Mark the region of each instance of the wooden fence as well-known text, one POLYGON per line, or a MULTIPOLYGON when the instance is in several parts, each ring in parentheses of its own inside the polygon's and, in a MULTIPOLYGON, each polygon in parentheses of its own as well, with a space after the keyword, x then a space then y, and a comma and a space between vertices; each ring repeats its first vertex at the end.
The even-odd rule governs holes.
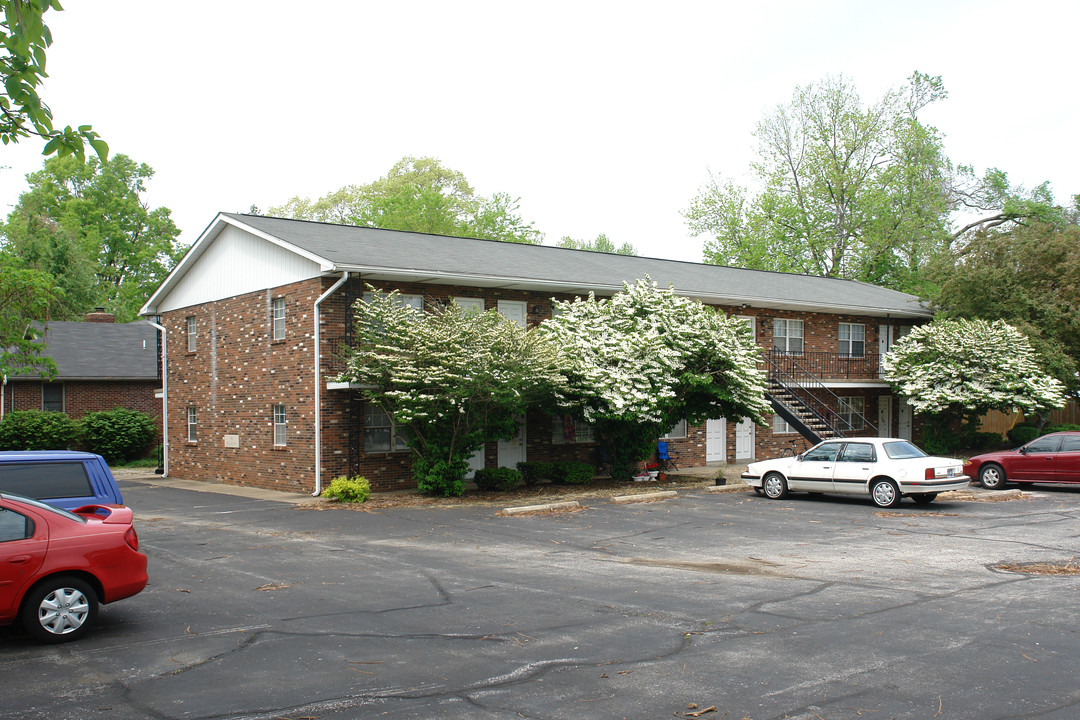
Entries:
MULTIPOLYGON (((997 411, 990 411, 980 418, 980 432, 995 432, 1004 434, 1015 425, 1024 422, 1024 417, 1022 413, 1005 413, 997 411)), ((1049 424, 1053 425, 1064 424, 1075 424, 1080 425, 1080 404, 1074 399, 1069 399, 1063 408, 1051 411, 1049 424)))

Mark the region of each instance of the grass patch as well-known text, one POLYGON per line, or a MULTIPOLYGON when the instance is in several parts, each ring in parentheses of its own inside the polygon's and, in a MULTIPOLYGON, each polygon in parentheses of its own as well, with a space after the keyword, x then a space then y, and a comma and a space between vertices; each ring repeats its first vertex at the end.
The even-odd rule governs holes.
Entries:
POLYGON ((1061 562, 1013 563, 1004 563, 992 566, 998 570, 1038 575, 1059 576, 1075 576, 1080 575, 1080 566, 1074 558, 1067 561, 1061 562))

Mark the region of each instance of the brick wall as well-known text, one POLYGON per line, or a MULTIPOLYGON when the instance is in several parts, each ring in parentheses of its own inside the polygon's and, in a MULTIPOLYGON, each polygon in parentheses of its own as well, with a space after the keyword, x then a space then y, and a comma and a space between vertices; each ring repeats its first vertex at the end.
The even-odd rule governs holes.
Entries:
MULTIPOLYGON (((176 476, 308 493, 315 487, 313 301, 337 280, 325 277, 169 312, 163 321, 168 330, 169 364, 170 473, 176 476), (272 406, 285 405, 288 419, 288 438, 285 447, 274 446, 272 406), (278 297, 286 299, 286 338, 278 341, 272 340, 272 303, 278 297), (187 407, 196 408, 198 437, 194 443, 187 442, 187 407), (197 319, 197 348, 188 353, 186 318, 197 319)), ((724 307, 729 314, 755 316, 758 343, 771 348, 774 318, 803 319, 806 352, 837 352, 838 322, 861 322, 866 326, 866 352, 876 351, 878 318, 724 307)), ((362 418, 362 407, 348 390, 326 390, 322 388, 322 483, 349 471, 350 415, 362 418)), ((528 324, 532 326, 551 315, 551 293, 404 283, 372 282, 377 289, 424 296, 426 304, 449 301, 453 297, 481 297, 489 310, 501 300, 525 301, 528 324)), ((527 459, 537 461, 572 459, 597 464, 596 443, 553 444, 550 416, 530 411, 527 422, 527 459)), ((343 370, 340 354, 346 337, 347 297, 343 288, 320 306, 324 384, 343 370)), ((379 491, 413 488, 408 452, 360 453, 359 470, 379 491)), ((683 467, 705 464, 705 427, 689 427, 686 438, 669 441, 683 467)), ((771 426, 756 428, 756 458, 774 457, 797 436, 772 434, 771 426)), ((836 393, 866 395, 866 416, 875 421, 878 389, 836 393)), ((735 460, 735 420, 727 422, 726 452, 729 463, 735 460)), ((486 466, 498 465, 498 443, 489 443, 485 449, 486 466)), ((560 299, 574 299, 570 294, 554 294, 560 299)), ((355 284, 352 291, 356 296, 364 290, 355 284)))
MULTIPOLYGON (((147 413, 155 417, 160 433, 162 404, 154 395, 161 385, 158 380, 136 381, 57 381, 63 385, 64 412, 74 419, 79 419, 87 413, 108 410, 120 407, 147 413)), ((43 410, 42 384, 40 380, 10 379, 4 394, 4 411, 23 410, 43 410)))

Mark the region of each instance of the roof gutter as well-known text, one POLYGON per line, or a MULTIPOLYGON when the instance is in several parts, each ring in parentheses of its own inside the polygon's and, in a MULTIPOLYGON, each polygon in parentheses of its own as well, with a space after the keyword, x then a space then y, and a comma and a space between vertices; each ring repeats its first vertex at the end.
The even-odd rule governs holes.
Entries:
POLYGON ((169 455, 170 451, 169 440, 168 407, 168 384, 167 351, 167 333, 164 326, 148 320, 148 324, 155 328, 161 334, 162 344, 162 387, 163 397, 162 401, 163 415, 162 419, 163 437, 163 477, 169 477, 169 455))
POLYGON ((313 496, 319 496, 322 491, 321 475, 322 471, 321 424, 321 343, 320 320, 320 305, 349 279, 349 271, 344 271, 338 281, 315 300, 313 308, 314 322, 314 372, 315 386, 314 393, 315 413, 314 441, 315 461, 315 479, 313 496))

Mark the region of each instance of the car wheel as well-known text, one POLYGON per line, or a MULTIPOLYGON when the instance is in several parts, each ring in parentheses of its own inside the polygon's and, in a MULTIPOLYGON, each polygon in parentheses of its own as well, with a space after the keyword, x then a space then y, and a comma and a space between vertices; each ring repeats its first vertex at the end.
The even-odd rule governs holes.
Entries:
POLYGON ((912 500, 919 505, 926 505, 931 503, 937 497, 938 493, 918 493, 911 496, 912 500))
POLYGON ((771 499, 781 499, 787 496, 788 492, 788 488, 785 477, 778 473, 769 473, 763 479, 763 490, 765 495, 771 499))
POLYGON ((97 617, 98 603, 96 594, 89 584, 75 577, 64 576, 50 579, 35 587, 25 598, 22 613, 23 624, 29 634, 38 641, 48 643, 60 643, 78 639, 92 626, 97 617))
POLYGON ((884 508, 894 507, 900 502, 901 496, 897 486, 891 480, 881 479, 874 482, 871 488, 871 496, 876 506, 884 508))
POLYGON ((979 472, 979 481, 982 486, 987 489, 994 490, 1004 489, 1006 482, 1006 475, 1004 469, 999 465, 991 463, 983 466, 979 472))

